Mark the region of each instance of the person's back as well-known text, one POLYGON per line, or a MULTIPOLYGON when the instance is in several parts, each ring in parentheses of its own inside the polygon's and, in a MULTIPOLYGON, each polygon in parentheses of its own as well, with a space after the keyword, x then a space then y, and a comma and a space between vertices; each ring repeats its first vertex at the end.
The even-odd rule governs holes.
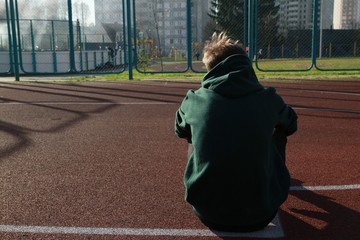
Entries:
POLYGON ((204 48, 204 63, 209 71, 204 78, 200 88, 195 91, 189 91, 176 115, 175 129, 177 136, 188 139, 194 149, 189 156, 189 161, 186 168, 184 179, 186 190, 186 199, 193 207, 195 212, 205 225, 215 230, 236 231, 251 231, 263 228, 272 220, 281 204, 287 199, 290 181, 290 177, 285 164, 285 148, 286 136, 296 131, 296 114, 276 93, 274 88, 265 89, 258 81, 246 54, 237 43, 228 38, 225 34, 213 35, 212 41, 204 48))

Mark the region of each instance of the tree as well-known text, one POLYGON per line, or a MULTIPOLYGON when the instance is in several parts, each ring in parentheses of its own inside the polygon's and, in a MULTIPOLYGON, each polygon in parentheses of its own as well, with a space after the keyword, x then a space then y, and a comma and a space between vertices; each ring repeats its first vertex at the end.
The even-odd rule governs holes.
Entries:
MULTIPOLYGON (((234 38, 239 39, 243 39, 244 33, 244 12, 245 1, 249 3, 253 1, 244 0, 211 0, 211 5, 209 15, 215 22, 217 31, 225 31, 234 38)), ((255 17, 253 20, 255 24, 258 24, 259 40, 259 45, 265 44, 267 45, 275 41, 277 41, 278 37, 277 31, 278 27, 277 28, 279 17, 279 6, 276 2, 278 0, 260 0, 255 8, 258 18, 256 23, 255 17)), ((255 15, 253 12, 253 16, 255 15)))
POLYGON ((225 31, 232 37, 238 39, 242 39, 244 32, 244 0, 211 0, 211 5, 209 15, 214 21, 216 25, 216 31, 225 31))
POLYGON ((203 29, 203 37, 202 41, 205 42, 205 41, 210 39, 214 31, 215 33, 216 29, 216 25, 214 21, 215 20, 210 19, 206 24, 203 29))
POLYGON ((159 22, 160 22, 158 11, 158 5, 161 5, 163 9, 164 4, 163 0, 153 0, 152 8, 152 12, 154 20, 155 29, 156 37, 156 41, 157 41, 160 60, 161 70, 162 72, 164 69, 164 65, 162 55, 162 45, 160 35, 160 26, 159 22))
POLYGON ((261 4, 259 4, 258 9, 258 35, 259 33, 258 38, 259 42, 258 43, 260 46, 265 45, 267 46, 273 43, 276 43, 279 39, 278 31, 279 11, 279 6, 276 2, 276 0, 261 0, 261 4))

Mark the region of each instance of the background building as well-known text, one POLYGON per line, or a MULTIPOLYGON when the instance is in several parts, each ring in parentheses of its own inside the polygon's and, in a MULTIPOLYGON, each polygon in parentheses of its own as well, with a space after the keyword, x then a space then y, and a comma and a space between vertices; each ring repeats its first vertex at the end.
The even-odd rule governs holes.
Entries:
MULTIPOLYGON (((188 8, 186 0, 135 0, 136 27, 136 31, 139 42, 150 47, 157 46, 163 55, 169 55, 175 50, 179 50, 186 56, 187 42, 187 10, 188 8)), ((116 0, 95 0, 95 21, 96 25, 102 25, 106 27, 113 26, 122 25, 123 21, 122 11, 122 1, 116 0)), ((203 42, 203 30, 209 18, 207 14, 209 8, 210 0, 191 0, 192 42, 203 42)), ((118 35, 121 35, 121 30, 119 29, 118 35)))
MULTIPOLYGON (((280 4, 279 17, 279 32, 285 32, 289 30, 299 30, 312 29, 313 23, 313 0, 278 0, 278 4, 280 4)), ((318 20, 319 28, 321 23, 322 29, 329 29, 333 28, 334 0, 323 0, 318 2, 319 6, 318 12, 319 12, 318 20)))
MULTIPOLYGON (((323 29, 360 29, 360 0, 319 0, 319 9, 318 24, 323 29)), ((279 12, 279 32, 283 33, 289 30, 299 30, 310 29, 312 28, 313 14, 313 0, 277 0, 280 7, 279 12)))
POLYGON ((334 11, 339 11, 334 9, 334 0, 321 0, 323 1, 319 1, 320 9, 320 17, 321 28, 324 29, 333 29, 333 24, 334 11))
POLYGON ((293 30, 310 29, 312 26, 313 4, 313 0, 277 0, 280 7, 279 12, 279 32, 283 33, 289 30, 293 30))
POLYGON ((360 4, 359 0, 335 0, 334 9, 334 29, 359 29, 360 27, 360 4))

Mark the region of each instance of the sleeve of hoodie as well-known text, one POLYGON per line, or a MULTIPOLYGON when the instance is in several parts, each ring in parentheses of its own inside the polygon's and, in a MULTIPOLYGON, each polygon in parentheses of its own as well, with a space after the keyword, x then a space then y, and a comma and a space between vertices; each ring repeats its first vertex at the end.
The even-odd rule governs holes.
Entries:
POLYGON ((297 131, 297 117, 298 119, 296 112, 290 106, 286 104, 282 98, 277 94, 275 89, 270 87, 270 91, 273 92, 275 98, 276 104, 276 109, 278 113, 278 121, 276 127, 276 129, 284 132, 287 136, 291 135, 297 131))
POLYGON ((178 137, 187 139, 190 144, 191 142, 191 130, 190 126, 186 121, 186 114, 187 116, 186 110, 188 109, 187 105, 189 104, 189 95, 190 91, 189 91, 184 99, 181 104, 180 108, 177 110, 175 118, 175 132, 178 137))

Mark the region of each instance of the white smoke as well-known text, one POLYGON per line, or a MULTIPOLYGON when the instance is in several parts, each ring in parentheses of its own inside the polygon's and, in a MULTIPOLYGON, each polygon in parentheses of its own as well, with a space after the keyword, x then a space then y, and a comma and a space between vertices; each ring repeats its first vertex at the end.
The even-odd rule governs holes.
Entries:
MULTIPOLYGON (((19 18, 22 19, 31 19, 54 20, 68 20, 68 0, 18 0, 19 18)), ((72 8, 73 20, 79 19, 80 21, 84 21, 84 24, 87 25, 94 23, 94 1, 84 0, 72 0, 72 8)))

